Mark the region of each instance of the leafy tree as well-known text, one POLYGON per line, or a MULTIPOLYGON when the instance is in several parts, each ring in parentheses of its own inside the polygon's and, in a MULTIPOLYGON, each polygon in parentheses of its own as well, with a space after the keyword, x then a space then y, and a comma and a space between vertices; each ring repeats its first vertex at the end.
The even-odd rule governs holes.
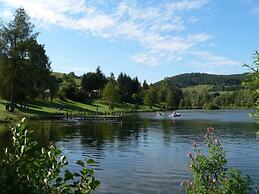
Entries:
POLYGON ((205 103, 202 108, 202 109, 211 110, 215 110, 220 108, 213 103, 205 103))
POLYGON ((49 79, 48 87, 49 89, 49 95, 51 102, 52 102, 58 91, 59 87, 58 79, 54 76, 51 75, 49 79))
POLYGON ((132 89, 133 95, 135 92, 135 94, 139 93, 140 89, 141 89, 141 85, 140 82, 139 82, 137 77, 136 77, 132 79, 132 89))
POLYGON ((153 86, 151 86, 146 92, 144 98, 144 104, 150 107, 151 109, 157 102, 157 89, 153 86))
POLYGON ((174 98, 175 108, 179 107, 180 102, 183 98, 183 93, 181 89, 176 87, 173 88, 173 92, 174 96, 173 94, 174 98))
POLYGON ((66 74, 63 75, 71 78, 73 78, 75 79, 77 77, 74 72, 71 72, 66 75, 66 74))
POLYGON ((81 85, 83 89, 86 94, 92 94, 90 93, 94 90, 100 90, 104 88, 104 86, 107 82, 107 80, 105 76, 102 72, 99 66, 98 66, 96 70, 96 72, 89 72, 83 75, 81 81, 81 85))
POLYGON ((120 73, 117 79, 117 82, 119 89, 121 101, 125 103, 130 102, 131 102, 131 98, 133 93, 132 82, 132 81, 131 77, 126 74, 120 73))
POLYGON ((96 74, 98 78, 98 89, 103 89, 105 85, 107 82, 107 80, 105 76, 102 72, 100 66, 98 66, 96 70, 96 74))
POLYGON ((167 109, 171 109, 176 107, 175 100, 174 99, 174 95, 172 90, 169 90, 167 93, 165 101, 167 106, 167 109))
POLYGON ((132 102, 137 105, 142 104, 143 104, 143 100, 141 94, 139 93, 135 93, 133 94, 132 95, 132 102))
POLYGON ((240 90, 239 92, 235 92, 234 91, 233 96, 235 96, 234 101, 235 105, 239 107, 254 108, 255 106, 255 102, 256 102, 259 95, 256 91, 257 90, 246 89, 244 90, 240 90))
POLYGON ((108 82, 103 90, 102 95, 103 95, 103 99, 108 102, 110 110, 111 109, 113 109, 115 104, 115 103, 119 102, 119 91, 118 87, 114 82, 110 80, 109 82, 108 80, 108 82))
POLYGON ((110 77, 108 77, 108 81, 112 81, 115 85, 116 81, 116 80, 114 75, 111 71, 110 77))
POLYGON ((81 85, 84 90, 86 93, 90 93, 92 90, 96 90, 100 89, 99 86, 99 79, 97 74, 92 72, 90 72, 88 73, 83 75, 81 82, 81 85))
MULTIPOLYGON (((253 61, 252 65, 250 65, 244 64, 243 66, 248 68, 251 72, 250 71, 248 79, 243 82, 243 85, 247 88, 251 90, 255 93, 255 97, 258 105, 259 90, 258 86, 259 82, 259 55, 258 51, 256 51, 253 57, 253 61)), ((257 109, 258 111, 258 106, 257 109)))
POLYGON ((21 7, 15 11, 14 19, 7 25, 2 24, 0 31, 0 58, 1 88, 4 97, 10 100, 11 107, 11 111, 15 110, 14 109, 14 105, 17 100, 23 101, 27 98, 34 98, 38 96, 41 92, 45 91, 46 87, 46 82, 50 74, 50 63, 48 58, 46 55, 45 50, 43 45, 38 44, 36 39, 38 34, 33 32, 34 26, 29 22, 30 18, 21 7))
POLYGON ((149 86, 146 81, 145 79, 142 85, 142 88, 145 90, 149 88, 149 86))
POLYGON ((184 99, 181 99, 178 106, 180 107, 178 108, 186 108, 185 104, 184 99))
POLYGON ((30 99, 34 99, 41 94, 45 92, 46 89, 49 89, 49 81, 52 79, 50 73, 50 63, 43 45, 38 44, 36 40, 34 39, 31 41, 26 45, 24 46, 28 47, 28 55, 30 60, 26 60, 27 64, 26 66, 27 72, 26 76, 23 81, 23 87, 27 89, 26 93, 30 99))
POLYGON ((160 104, 160 105, 163 109, 167 108, 168 109, 177 108, 179 105, 180 101, 183 97, 183 94, 181 89, 175 87, 170 84, 170 82, 168 78, 166 78, 159 84, 158 95, 158 100, 160 104))
POLYGON ((158 94, 158 98, 160 103, 162 103, 166 101, 166 97, 168 92, 171 90, 172 90, 172 88, 169 83, 169 80, 168 79, 164 79, 161 85, 160 86, 158 94))
POLYGON ((65 75, 64 73, 63 77, 63 81, 59 89, 58 93, 60 98, 64 100, 66 99, 64 98, 67 98, 71 100, 72 100, 76 99, 75 95, 76 95, 77 86, 75 80, 73 76, 65 75))

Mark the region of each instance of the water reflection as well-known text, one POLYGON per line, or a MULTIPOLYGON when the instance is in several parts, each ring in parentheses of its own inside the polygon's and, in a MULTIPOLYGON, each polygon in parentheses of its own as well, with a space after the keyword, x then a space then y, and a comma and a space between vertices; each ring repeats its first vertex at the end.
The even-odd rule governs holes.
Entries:
MULTIPOLYGON (((183 119, 169 119, 169 117, 159 118, 153 113, 131 114, 121 123, 62 122, 48 121, 32 123, 30 127, 37 129, 35 135, 40 143, 45 146, 50 139, 55 142, 63 151, 67 156, 71 163, 70 168, 74 170, 80 170, 74 163, 76 160, 91 157, 97 161, 95 168, 97 177, 101 180, 102 185, 95 193, 184 193, 179 183, 190 176, 187 166, 188 160, 185 156, 186 152, 192 150, 191 145, 194 141, 201 145, 205 139, 203 138, 205 129, 210 126, 216 128, 216 134, 223 144, 228 156, 231 165, 238 167, 245 173, 250 175, 254 178, 255 182, 259 183, 259 154, 257 150, 259 146, 259 141, 254 137, 258 127, 248 116, 248 111, 230 112, 225 111, 209 112, 185 111, 183 119)), ((4 128, 0 132, 0 147, 8 146, 9 133, 4 128)))

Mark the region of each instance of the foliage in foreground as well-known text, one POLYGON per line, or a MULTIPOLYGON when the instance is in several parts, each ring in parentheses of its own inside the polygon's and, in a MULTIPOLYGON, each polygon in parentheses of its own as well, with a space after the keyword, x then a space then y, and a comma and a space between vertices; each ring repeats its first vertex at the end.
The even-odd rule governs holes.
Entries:
MULTIPOLYGON (((82 167, 81 173, 72 173, 64 167, 68 165, 65 156, 60 156, 61 152, 55 145, 51 144, 46 148, 40 148, 36 141, 32 140, 33 131, 26 128, 25 119, 24 119, 12 129, 12 143, 10 147, 5 149, 4 158, 0 162, 0 185, 1 193, 26 194, 30 193, 37 194, 62 193, 63 194, 74 193, 81 194, 88 193, 96 188, 101 183, 95 179, 93 170, 86 168, 85 163, 80 160, 76 163, 82 167)), ((86 163, 91 164, 95 162, 90 159, 86 163)))
POLYGON ((203 154, 196 144, 193 145, 195 154, 189 153, 187 154, 190 159, 190 168, 193 175, 193 180, 186 181, 182 182, 183 187, 184 186, 187 193, 212 194, 244 194, 251 190, 252 182, 251 178, 248 176, 242 176, 240 170, 231 168, 226 168, 227 161, 225 153, 218 140, 214 138, 213 128, 208 128, 206 135, 205 135, 208 147, 208 154, 207 156, 203 154))
MULTIPOLYGON (((251 71, 249 75, 249 79, 248 79, 242 84, 246 87, 254 91, 259 95, 258 85, 259 83, 259 52, 257 51, 256 51, 253 57, 253 63, 250 65, 244 64, 243 66, 248 68, 251 71)), ((257 111, 259 110, 258 103, 258 97, 256 102, 257 108, 256 106, 257 111)))

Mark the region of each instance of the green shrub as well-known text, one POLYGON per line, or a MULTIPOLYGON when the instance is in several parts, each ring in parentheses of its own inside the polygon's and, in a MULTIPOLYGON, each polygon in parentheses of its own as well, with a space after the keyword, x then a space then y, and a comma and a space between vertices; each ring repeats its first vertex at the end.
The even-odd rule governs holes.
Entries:
POLYGON ((206 135, 205 135, 208 147, 208 154, 206 155, 203 154, 196 144, 193 145, 195 154, 189 153, 187 155, 190 159, 190 168, 193 176, 193 180, 186 181, 182 182, 183 187, 184 186, 187 193, 210 194, 244 194, 251 190, 252 182, 251 178, 248 176, 242 176, 240 171, 238 169, 226 168, 227 161, 225 153, 218 140, 214 138, 213 131, 215 130, 212 128, 208 128, 206 135))
MULTIPOLYGON (((72 173, 64 167, 68 165, 65 156, 61 155, 61 151, 56 146, 52 144, 45 148, 40 148, 36 141, 33 140, 33 131, 26 128, 25 119, 24 119, 12 129, 12 143, 10 147, 5 149, 4 157, 0 162, 0 185, 1 193, 24 194, 39 194, 60 193, 64 194, 73 193, 83 194, 84 193, 88 193, 96 188, 101 183, 95 179, 93 170, 85 167, 85 163, 80 160, 76 163, 82 167, 81 173, 72 173)), ((91 164, 95 162, 90 159, 86 163, 91 164)))
POLYGON ((219 107, 212 103, 205 103, 202 108, 202 109, 211 110, 215 110, 219 109, 219 107))

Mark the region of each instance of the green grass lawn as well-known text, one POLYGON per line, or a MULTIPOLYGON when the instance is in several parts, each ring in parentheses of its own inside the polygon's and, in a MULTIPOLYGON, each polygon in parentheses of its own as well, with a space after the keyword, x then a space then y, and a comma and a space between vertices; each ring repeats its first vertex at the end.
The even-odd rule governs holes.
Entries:
POLYGON ((110 109, 109 111, 109 107, 104 101, 98 100, 86 103, 82 103, 69 100, 66 101, 56 100, 52 103, 48 102, 35 102, 29 106, 31 111, 36 111, 43 112, 49 114, 56 113, 58 108, 62 108, 64 112, 65 111, 84 111, 90 113, 88 114, 99 112, 99 113, 103 113, 108 112, 106 113, 113 112, 125 112, 146 111, 151 111, 149 107, 143 105, 136 108, 136 106, 132 104, 117 104, 115 108, 111 111, 110 109))
POLYGON ((100 100, 98 100, 86 103, 82 103, 69 100, 66 101, 56 100, 51 103, 50 101, 36 101, 29 105, 29 109, 15 109, 15 113, 11 113, 5 110, 5 105, 7 101, 0 99, 0 122, 4 122, 15 121, 23 117, 34 118, 39 118, 56 116, 59 112, 64 114, 68 111, 71 112, 85 112, 88 114, 96 114, 96 113, 100 114, 105 112, 108 114, 112 112, 131 112, 142 111, 140 112, 149 111, 156 111, 159 109, 157 108, 150 109, 148 106, 140 105, 142 106, 137 106, 133 104, 117 104, 115 108, 111 111, 106 103, 100 100))

